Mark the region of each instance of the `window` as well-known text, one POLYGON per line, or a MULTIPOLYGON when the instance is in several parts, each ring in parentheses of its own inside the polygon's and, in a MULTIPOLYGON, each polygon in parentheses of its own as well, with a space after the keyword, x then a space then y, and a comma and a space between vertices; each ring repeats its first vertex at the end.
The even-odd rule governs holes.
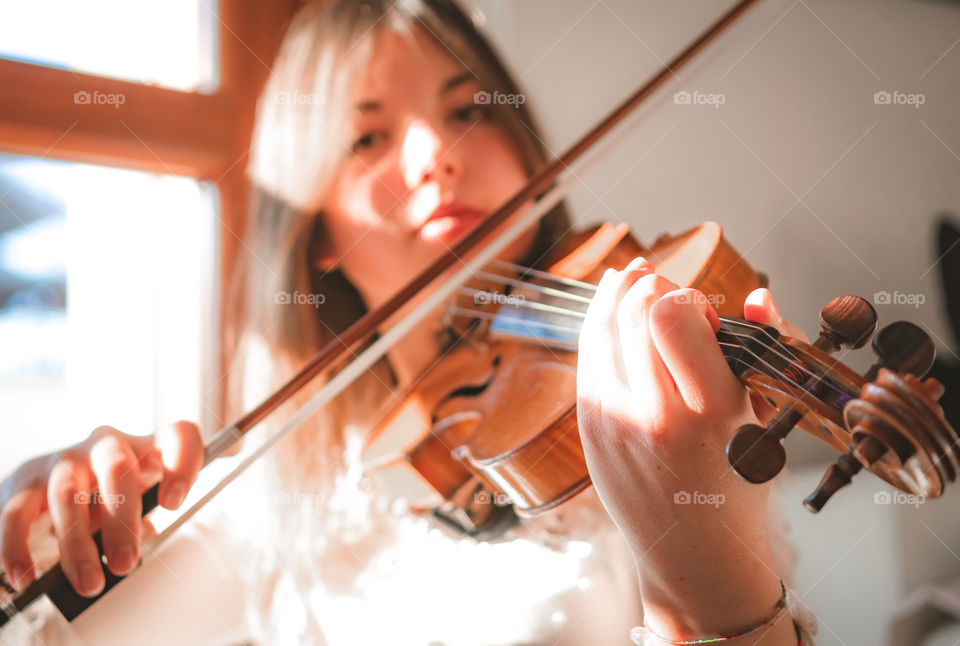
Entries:
POLYGON ((99 424, 110 424, 132 433, 151 433, 157 424, 180 418, 194 419, 209 433, 231 421, 222 418, 226 368, 232 363, 232 349, 221 344, 226 285, 242 243, 248 188, 244 174, 256 100, 297 0, 219 4, 212 0, 74 3, 62 0, 36 4, 6 3, 0 9, 0 263, 0 423, 8 448, 0 459, 0 478, 26 457, 78 440, 99 424))
POLYGON ((0 404, 5 426, 18 436, 0 458, 0 473, 6 473, 29 456, 82 440, 97 425, 108 424, 134 434, 149 434, 157 425, 182 418, 202 421, 212 379, 216 307, 215 263, 217 229, 214 194, 207 183, 188 178, 25 157, 0 156, 0 294, 0 404))
POLYGON ((69 0, 50 0, 43 2, 9 2, 0 4, 0 56, 39 63, 45 65, 186 91, 212 91, 216 89, 215 57, 217 33, 216 3, 212 0, 179 0, 172 2, 157 0, 99 0, 94 3, 82 3, 69 0))

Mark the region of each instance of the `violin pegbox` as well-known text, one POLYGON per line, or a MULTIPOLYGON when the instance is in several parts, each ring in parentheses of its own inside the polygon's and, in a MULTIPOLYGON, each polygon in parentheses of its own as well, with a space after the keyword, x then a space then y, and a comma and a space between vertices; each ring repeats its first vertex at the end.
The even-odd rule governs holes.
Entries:
POLYGON ((933 363, 936 349, 928 334, 912 323, 900 321, 884 326, 876 336, 877 314, 868 301, 854 295, 835 298, 820 311, 821 334, 811 345, 788 337, 779 337, 761 353, 756 353, 753 365, 740 377, 778 410, 766 427, 751 424, 742 426, 727 445, 727 456, 733 470, 750 483, 765 483, 783 468, 787 457, 781 441, 797 426, 826 442, 843 454, 830 466, 815 491, 803 501, 806 509, 817 513, 831 496, 848 483, 863 467, 907 493, 928 499, 942 495, 946 484, 955 480, 960 464, 956 433, 946 421, 937 402, 943 393, 943 387, 936 379, 923 379, 933 363), (832 355, 842 349, 859 349, 871 339, 878 361, 861 376, 832 355))

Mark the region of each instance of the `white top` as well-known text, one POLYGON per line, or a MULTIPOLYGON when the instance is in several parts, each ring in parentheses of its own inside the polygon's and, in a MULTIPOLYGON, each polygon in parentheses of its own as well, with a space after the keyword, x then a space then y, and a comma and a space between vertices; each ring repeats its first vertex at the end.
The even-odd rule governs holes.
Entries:
MULTIPOLYGON (((630 628, 643 623, 633 563, 624 542, 603 512, 591 488, 553 513, 531 520, 512 532, 512 540, 491 544, 459 539, 433 526, 427 520, 377 506, 376 496, 363 495, 374 505, 364 511, 377 520, 369 525, 375 532, 327 544, 337 565, 329 577, 285 573, 278 578, 267 612, 256 610, 257 591, 242 567, 259 561, 243 551, 250 544, 224 529, 243 517, 254 522, 261 518, 250 506, 240 507, 218 503, 183 527, 155 555, 146 554, 142 567, 69 625, 45 599, 35 604, 23 618, 11 622, 0 635, 0 644, 179 644, 289 644, 450 646, 630 644, 630 628)), ((776 510, 779 496, 771 496, 771 538, 780 571, 788 585, 795 553, 785 538, 785 528, 776 510)), ((805 644, 812 644, 818 623, 793 597, 790 610, 805 629, 805 644)))
MULTIPOLYGON (((103 646, 114 644, 234 645, 239 643, 346 646, 499 646, 631 644, 630 630, 643 622, 635 568, 630 552, 591 488, 559 507, 511 529, 501 542, 481 543, 454 535, 364 486, 363 474, 355 466, 346 470, 330 496, 283 492, 263 485, 275 477, 268 459, 235 482, 153 554, 145 549, 143 566, 69 625, 44 598, 0 631, 0 644, 84 644, 103 646)), ((767 515, 771 541, 780 574, 790 588, 795 558, 779 508, 781 481, 790 476, 785 472, 775 479, 767 515)), ((817 620, 790 594, 790 610, 804 631, 804 644, 813 644, 817 620)), ((357 465, 358 445, 347 441, 347 464, 357 465)))

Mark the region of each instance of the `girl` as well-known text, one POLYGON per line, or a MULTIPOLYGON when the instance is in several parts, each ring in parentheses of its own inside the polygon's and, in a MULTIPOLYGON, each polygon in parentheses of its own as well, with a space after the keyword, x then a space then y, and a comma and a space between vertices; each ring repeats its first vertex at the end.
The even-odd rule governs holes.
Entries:
MULTIPOLYGON (((723 449, 735 428, 758 419, 748 395, 725 364, 715 339, 716 315, 700 293, 672 285, 640 257, 621 270, 605 273, 587 313, 578 357, 578 419, 594 487, 553 512, 521 524, 496 543, 480 543, 445 533, 371 486, 358 467, 365 431, 383 410, 449 347, 451 334, 436 316, 411 333, 343 396, 279 445, 247 480, 250 490, 225 501, 203 540, 240 548, 233 563, 250 565, 246 572, 220 571, 223 589, 246 582, 250 636, 262 643, 393 644, 553 644, 626 643, 629 628, 643 622, 636 643, 682 643, 720 634, 737 643, 796 644, 802 628, 796 606, 778 613, 791 563, 778 520, 767 513, 769 486, 749 485, 729 474, 723 449), (675 504, 679 491, 710 492, 723 503, 711 506, 675 504)), ((230 376, 231 418, 262 399, 367 310, 376 308, 518 190, 546 159, 538 133, 523 102, 479 102, 479 91, 520 97, 516 85, 470 19, 450 0, 402 2, 337 0, 308 4, 290 27, 259 104, 249 172, 258 191, 248 228, 251 253, 237 280, 237 312, 227 340, 242 360, 230 376), (317 296, 309 302, 284 303, 279 293, 317 296)), ((159 479, 161 505, 176 509, 184 499, 203 458, 200 432, 183 421, 140 439, 103 426, 78 446, 31 461, 9 477, 0 491, 3 566, 20 589, 35 577, 27 544, 28 528, 49 509, 66 575, 81 594, 96 595, 104 584, 90 528, 101 522, 108 569, 120 575, 132 571, 141 556, 139 492, 159 479), (127 502, 91 508, 74 503, 74 494, 94 489, 127 502)), ((534 265, 572 225, 561 206, 513 243, 501 257, 534 265)), ((767 290, 756 290, 745 305, 747 317, 803 337, 780 317, 767 290)))

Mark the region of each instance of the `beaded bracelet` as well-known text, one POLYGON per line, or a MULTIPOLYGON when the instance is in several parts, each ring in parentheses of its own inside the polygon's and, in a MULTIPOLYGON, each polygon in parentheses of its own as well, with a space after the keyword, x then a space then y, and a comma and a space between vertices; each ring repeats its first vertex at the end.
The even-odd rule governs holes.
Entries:
POLYGON ((777 603, 774 612, 768 617, 756 625, 742 632, 732 635, 722 635, 705 637, 700 639, 687 641, 679 641, 671 640, 654 632, 648 627, 644 626, 633 629, 631 636, 635 644, 640 644, 639 638, 641 637, 640 631, 645 631, 649 634, 665 643, 677 646, 692 646, 715 643, 729 640, 745 636, 754 632, 772 623, 787 606, 786 595, 786 589, 782 580, 780 582, 782 595, 780 599, 777 603))

